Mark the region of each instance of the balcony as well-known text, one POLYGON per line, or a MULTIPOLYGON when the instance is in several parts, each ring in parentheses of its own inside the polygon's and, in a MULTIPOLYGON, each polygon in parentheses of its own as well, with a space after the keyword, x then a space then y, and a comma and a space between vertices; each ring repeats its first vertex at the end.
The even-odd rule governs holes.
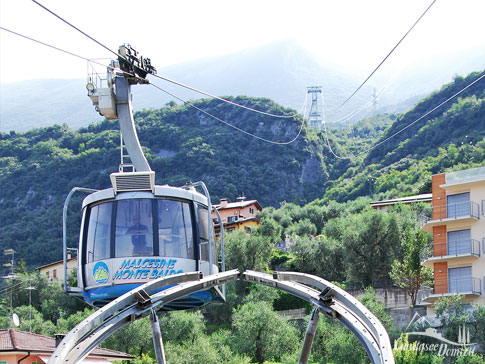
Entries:
MULTIPOLYGON (((443 261, 447 261, 453 259, 464 259, 464 262, 469 260, 469 258, 473 259, 479 258, 481 254, 480 247, 480 241, 473 239, 467 239, 467 240, 444 242, 446 243, 436 243, 431 246, 425 247, 420 253, 420 258, 421 264, 429 267, 433 267, 433 263, 443 261)), ((484 245, 485 243, 485 237, 484 239, 484 245)))
POLYGON ((479 219, 479 204, 471 201, 459 203, 442 205, 433 207, 431 217, 422 215, 420 215, 418 219, 422 230, 426 231, 431 233, 434 226, 441 225, 444 223, 453 221, 468 222, 472 223, 479 219))
POLYGON ((481 279, 474 277, 466 277, 468 278, 437 280, 434 280, 434 288, 424 287, 418 294, 418 299, 420 303, 431 303, 441 297, 456 295, 458 294, 468 296, 480 296, 482 292, 481 287, 481 279))

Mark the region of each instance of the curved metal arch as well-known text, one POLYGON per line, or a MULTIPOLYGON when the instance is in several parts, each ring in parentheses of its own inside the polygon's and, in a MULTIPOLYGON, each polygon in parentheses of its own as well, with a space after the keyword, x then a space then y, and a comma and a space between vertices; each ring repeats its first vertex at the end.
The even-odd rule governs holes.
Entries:
POLYGON ((97 311, 74 328, 63 340, 49 360, 47 364, 76 364, 86 357, 96 346, 127 324, 149 314, 153 310, 159 309, 165 304, 191 293, 214 288, 219 285, 240 279, 269 286, 289 293, 309 302, 326 315, 338 319, 356 335, 368 354, 373 364, 394 364, 391 345, 387 332, 377 318, 366 308, 348 293, 325 280, 308 274, 287 272, 276 273, 272 276, 267 274, 251 271, 247 271, 241 274, 237 269, 204 277, 198 272, 181 274, 163 278, 147 283, 129 292, 97 311), (169 287, 160 292, 160 288, 169 287))

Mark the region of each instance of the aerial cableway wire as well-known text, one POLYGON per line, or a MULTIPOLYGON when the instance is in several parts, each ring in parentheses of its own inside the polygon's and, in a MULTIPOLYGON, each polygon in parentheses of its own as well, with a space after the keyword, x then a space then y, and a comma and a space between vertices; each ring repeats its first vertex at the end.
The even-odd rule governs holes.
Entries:
POLYGON ((187 89, 203 95, 228 103, 235 106, 267 116, 278 118, 294 118, 300 113, 298 112, 288 115, 279 115, 265 112, 248 107, 232 101, 212 94, 206 92, 195 88, 181 83, 159 75, 150 75, 152 76, 171 83, 176 85, 187 89))
MULTIPOLYGON (((291 143, 295 141, 301 133, 304 123, 304 118, 303 120, 298 133, 297 136, 288 142, 275 142, 258 136, 248 132, 233 125, 224 120, 218 118, 188 102, 182 99, 162 88, 153 84, 153 86, 175 98, 182 102, 219 121, 239 131, 263 141, 274 144, 282 145, 286 145, 291 143)), ((76 54, 51 45, 46 43, 10 30, 2 27, 0 27, 0 30, 3 30, 37 43, 56 50, 70 55, 102 66, 105 66, 105 65, 96 61, 76 54)), ((250 108, 227 100, 230 103, 236 106, 239 106, 250 111, 254 111, 265 114, 268 116, 273 116, 273 114, 266 113, 256 110, 250 108)), ((307 97, 306 96, 302 108, 306 107, 307 97)), ((294 117, 300 113, 294 113, 292 117, 294 117)), ((107 68, 115 69, 110 66, 106 66, 107 68)))
POLYGON ((41 41, 35 39, 30 37, 16 32, 0 26, 0 30, 6 31, 10 33, 26 39, 37 43, 42 45, 53 49, 67 54, 87 61, 93 63, 109 68, 114 69, 114 68, 110 66, 106 66, 106 65, 96 61, 79 55, 62 49, 41 41))
MULTIPOLYGON (((163 92, 191 107, 208 116, 234 129, 247 135, 267 143, 278 145, 287 145, 292 143, 296 141, 300 135, 303 129, 304 125, 304 119, 303 117, 297 134, 294 138, 289 141, 285 142, 279 142, 266 139, 235 126, 224 120, 218 117, 213 115, 206 111, 198 107, 192 103, 185 100, 164 89, 163 88, 152 83, 149 84, 163 92)), ((306 98, 305 103, 306 105, 306 98)))
POLYGON ((396 136, 420 121, 458 96, 476 83, 485 78, 485 71, 480 76, 463 88, 427 112, 418 118, 401 129, 370 147, 354 155, 346 156, 340 156, 334 153, 329 142, 326 126, 324 121, 325 136, 330 152, 337 158, 340 159, 352 159, 358 156, 366 153, 372 150, 396 136))
MULTIPOLYGON (((279 115, 268 113, 248 107, 217 96, 211 94, 195 88, 170 79, 159 75, 151 74, 153 76, 166 81, 204 95, 233 105, 239 107, 261 114, 278 118, 293 118, 299 114, 297 113, 290 115, 279 115)), ((125 58, 117 52, 114 51, 86 33, 51 10, 46 7, 35 0, 31 0, 36 4, 65 23, 79 32, 105 49, 112 53, 118 57, 125 58)))
POLYGON ((56 17, 88 38, 108 51, 112 53, 118 57, 125 58, 117 52, 114 51, 86 33, 66 20, 62 17, 52 11, 37 1, 36 0, 32 0, 33 2, 48 12, 56 17))
POLYGON ((370 74, 350 96, 341 104, 336 108, 339 109, 345 105, 367 82, 390 56, 395 50, 402 42, 418 23, 424 16, 437 0, 433 0, 431 4, 428 7, 421 15, 417 20, 392 49, 377 66, 370 74))

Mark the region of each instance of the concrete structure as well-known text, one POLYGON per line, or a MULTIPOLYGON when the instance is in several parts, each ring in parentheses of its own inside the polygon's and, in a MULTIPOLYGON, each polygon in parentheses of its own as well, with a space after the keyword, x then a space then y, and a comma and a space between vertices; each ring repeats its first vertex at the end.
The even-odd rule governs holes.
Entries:
MULTIPOLYGON (((57 281, 64 282, 64 275, 63 260, 61 260, 36 268, 41 276, 46 276, 49 281, 57 281)), ((68 277, 71 271, 77 271, 77 257, 71 257, 71 253, 69 251, 68 254, 67 265, 67 269, 68 277)))
MULTIPOLYGON (((55 350, 62 337, 57 338, 53 338, 37 334, 25 332, 20 330, 10 329, 0 330, 0 363, 5 364, 39 364, 46 363, 55 350)), ((128 354, 113 350, 102 348, 95 348, 87 358, 80 362, 87 364, 109 364, 110 362, 133 359, 134 357, 128 354)))
POLYGON ((425 221, 421 229, 433 234, 433 246, 422 251, 421 258, 422 264, 433 269, 434 273, 434 286, 422 293, 420 303, 428 306, 428 314, 434 314, 433 305, 439 297, 460 294, 465 295, 464 301, 485 304, 484 284, 485 280, 485 257, 483 253, 485 249, 485 166, 461 171, 438 174, 432 176, 432 216, 425 221))
POLYGON ((377 210, 386 210, 390 207, 400 203, 404 204, 423 203, 427 204, 431 204, 432 200, 432 194, 430 193, 428 194, 423 194, 410 196, 399 198, 379 201, 371 202, 371 207, 377 210))
MULTIPOLYGON (((225 198, 221 199, 219 204, 212 205, 218 210, 224 225, 224 229, 227 233, 235 230, 242 229, 249 231, 259 225, 259 221, 256 217, 257 212, 263 210, 257 200, 248 200, 244 197, 238 197, 239 202, 230 202, 225 198)), ((220 231, 220 227, 219 224, 215 224, 215 231, 217 235, 220 231)), ((217 218, 216 212, 212 212, 213 219, 217 218)))

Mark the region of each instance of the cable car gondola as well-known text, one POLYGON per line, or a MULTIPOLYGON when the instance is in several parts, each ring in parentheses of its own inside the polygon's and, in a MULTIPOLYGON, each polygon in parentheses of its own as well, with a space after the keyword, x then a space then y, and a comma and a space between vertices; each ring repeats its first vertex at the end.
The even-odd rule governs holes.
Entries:
MULTIPOLYGON (((79 237, 77 287, 68 287, 65 281, 64 288, 67 293, 80 295, 89 305, 102 306, 138 286, 155 279, 181 273, 199 271, 205 276, 219 272, 212 216, 212 207, 209 193, 203 182, 189 183, 182 187, 161 186, 155 185, 155 172, 151 170, 142 151, 136 132, 132 112, 130 86, 143 80, 136 71, 137 67, 149 65, 145 70, 153 73, 154 69, 146 57, 141 64, 132 61, 138 55, 128 46, 121 46, 119 54, 123 56, 122 71, 112 79, 112 67, 108 71, 108 88, 97 88, 91 81, 87 87, 89 95, 99 112, 109 119, 118 119, 120 123, 122 158, 119 172, 110 174, 112 188, 97 191, 75 187, 65 201, 64 220, 67 216, 67 207, 72 194, 77 191, 92 192, 83 200, 81 227, 79 237), (127 151, 131 162, 132 171, 126 172, 124 162, 124 147, 127 151), (196 187, 202 188, 203 193, 197 192, 196 187)), ((199 307, 210 302, 224 302, 224 295, 217 287, 210 290, 194 293, 165 305, 163 310, 173 310, 199 307)), ((64 267, 66 274, 67 265, 66 221, 64 221, 64 267)))

